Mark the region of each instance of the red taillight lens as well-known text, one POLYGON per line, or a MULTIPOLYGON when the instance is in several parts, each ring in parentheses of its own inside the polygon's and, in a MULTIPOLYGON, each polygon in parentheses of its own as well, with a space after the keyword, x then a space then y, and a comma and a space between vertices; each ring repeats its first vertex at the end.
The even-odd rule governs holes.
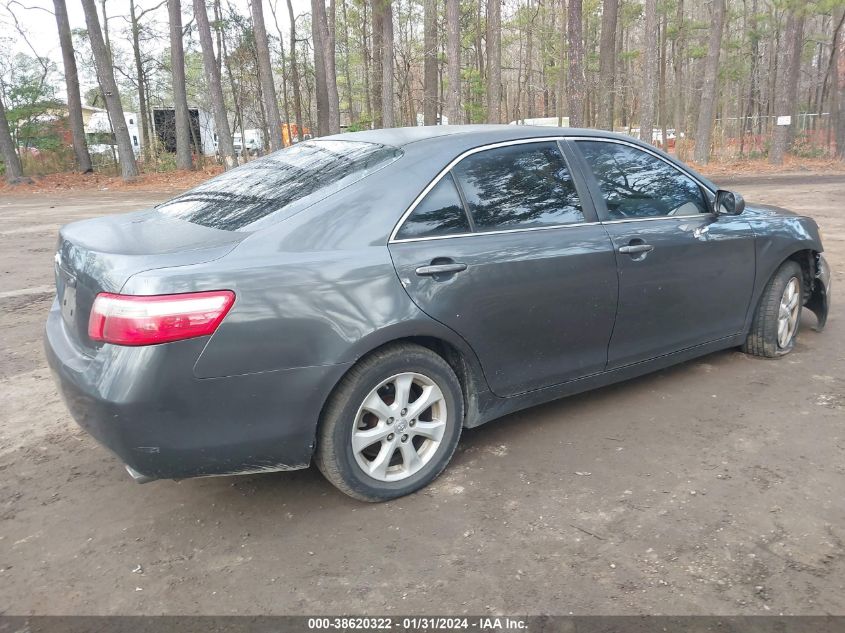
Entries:
POLYGON ((119 345, 134 346, 151 345, 213 334, 234 303, 235 294, 230 290, 180 294, 142 296, 101 293, 96 296, 89 318, 88 335, 93 340, 119 345))

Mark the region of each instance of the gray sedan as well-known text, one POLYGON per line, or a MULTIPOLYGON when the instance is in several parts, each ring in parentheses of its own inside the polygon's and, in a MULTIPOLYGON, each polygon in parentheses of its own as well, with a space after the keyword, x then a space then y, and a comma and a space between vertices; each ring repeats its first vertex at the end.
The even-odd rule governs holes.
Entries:
POLYGON ((653 147, 625 137, 589 130, 486 126, 373 130, 308 141, 238 167, 150 210, 77 222, 61 229, 55 261, 57 296, 47 321, 46 352, 68 406, 78 423, 117 455, 137 481, 298 469, 314 461, 331 483, 359 500, 378 501, 405 495, 430 483, 449 463, 463 428, 475 427, 507 413, 639 375, 721 349, 740 346, 749 354, 775 359, 792 351, 805 306, 824 326, 831 283, 816 222, 776 208, 746 205, 739 194, 718 190, 711 182, 653 147))

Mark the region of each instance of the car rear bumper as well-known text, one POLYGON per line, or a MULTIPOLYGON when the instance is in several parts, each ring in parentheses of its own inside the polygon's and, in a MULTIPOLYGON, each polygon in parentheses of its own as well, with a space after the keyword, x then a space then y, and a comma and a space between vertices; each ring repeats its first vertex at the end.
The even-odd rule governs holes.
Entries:
POLYGON ((289 470, 308 467, 312 455, 318 418, 325 398, 349 365, 311 367, 216 378, 196 378, 192 369, 208 338, 202 338, 146 347, 103 346, 94 356, 84 355, 69 335, 56 302, 46 322, 45 345, 47 358, 68 408, 79 425, 123 460, 136 480, 289 470))

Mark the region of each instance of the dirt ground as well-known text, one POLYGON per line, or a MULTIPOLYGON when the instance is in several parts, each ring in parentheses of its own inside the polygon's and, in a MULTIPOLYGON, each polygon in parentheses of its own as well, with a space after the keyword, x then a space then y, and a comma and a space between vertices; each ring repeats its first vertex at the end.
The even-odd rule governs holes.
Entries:
POLYGON ((431 614, 599 614, 845 614, 845 301, 838 299, 845 269, 845 175, 806 173, 729 181, 750 200, 779 204, 817 217, 834 274, 834 303, 826 332, 815 333, 808 313, 794 354, 777 362, 752 359, 736 351, 722 352, 623 384, 525 411, 465 433, 451 466, 431 487, 413 496, 381 505, 364 505, 339 494, 315 471, 134 484, 118 461, 73 424, 57 394, 44 361, 40 334, 52 297, 52 260, 57 228, 70 220, 139 208, 168 196, 139 190, 0 193, 0 614, 431 614))

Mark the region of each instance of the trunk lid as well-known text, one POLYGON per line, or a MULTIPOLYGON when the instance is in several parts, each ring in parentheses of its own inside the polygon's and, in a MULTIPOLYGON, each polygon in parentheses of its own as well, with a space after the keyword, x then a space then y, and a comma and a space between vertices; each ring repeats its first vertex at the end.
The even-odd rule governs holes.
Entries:
POLYGON ((77 342, 82 350, 93 353, 98 346, 88 338, 88 320, 95 296, 101 292, 118 293, 131 276, 146 270, 203 263, 217 259, 228 253, 250 234, 209 228, 163 215, 153 210, 81 221, 67 225, 60 230, 55 262, 57 297, 68 332, 77 342))

